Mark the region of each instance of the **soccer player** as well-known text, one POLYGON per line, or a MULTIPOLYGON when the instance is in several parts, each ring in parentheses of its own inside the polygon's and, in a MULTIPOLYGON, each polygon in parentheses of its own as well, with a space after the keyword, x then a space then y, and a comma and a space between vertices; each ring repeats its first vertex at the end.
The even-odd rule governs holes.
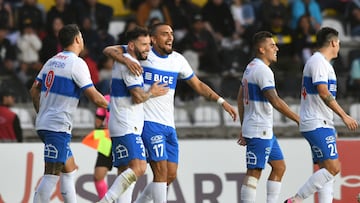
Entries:
POLYGON ((73 113, 77 107, 81 92, 85 94, 89 100, 99 107, 107 108, 108 103, 104 97, 95 88, 91 80, 89 71, 87 65, 82 59, 78 57, 84 46, 82 35, 78 27, 72 23, 63 27, 59 33, 59 40, 64 50, 47 61, 38 75, 30 90, 33 104, 37 113, 36 122, 36 129, 39 136, 44 143, 44 155, 45 167, 44 174, 34 196, 34 203, 39 203, 50 202, 50 198, 54 190, 59 179, 60 179, 60 190, 65 202, 69 202, 73 203, 77 202, 76 197, 75 184, 74 180, 77 167, 70 147, 73 113))
MULTIPOLYGON (((131 203, 131 192, 126 191, 130 186, 135 184, 136 180, 145 173, 147 164, 144 145, 141 136, 144 124, 144 111, 143 102, 156 97, 165 95, 169 90, 167 83, 159 84, 159 80, 154 82, 148 91, 144 92, 144 80, 142 76, 137 76, 131 73, 125 65, 115 62, 113 66, 111 88, 111 98, 110 107, 111 111, 109 121, 109 127, 112 143, 113 165, 118 168, 118 175, 111 187, 105 195, 100 201, 102 203, 112 202, 116 200, 121 196, 121 202, 131 203), (122 194, 126 192, 125 198, 122 194)), ((145 28, 137 27, 132 30, 127 32, 126 36, 128 40, 127 52, 124 56, 137 63, 141 60, 146 60, 150 49, 150 37, 149 33, 145 28)))
POLYGON ((284 203, 294 203, 301 202, 317 191, 320 203, 331 203, 333 199, 333 185, 335 176, 339 173, 340 169, 336 144, 337 133, 334 127, 333 116, 334 111, 343 121, 349 130, 355 130, 358 126, 357 121, 348 115, 337 102, 335 99, 337 86, 335 72, 330 62, 333 59, 337 57, 340 47, 340 42, 338 33, 334 28, 325 27, 316 32, 318 51, 311 56, 305 65, 303 72, 300 112, 300 129, 301 133, 309 143, 312 152, 314 164, 318 164, 320 169, 313 174, 297 192, 294 197, 287 199, 284 203))
POLYGON ((174 121, 174 96, 177 79, 183 79, 199 94, 212 101, 217 101, 230 115, 236 121, 237 113, 233 107, 198 78, 194 73, 189 64, 183 56, 177 52, 173 51, 172 45, 174 41, 173 30, 168 24, 160 23, 152 26, 150 33, 151 37, 152 47, 147 60, 140 61, 142 67, 130 60, 122 56, 122 46, 112 46, 105 48, 104 53, 117 61, 125 64, 133 72, 141 73, 143 70, 145 90, 149 88, 151 84, 158 80, 162 83, 167 83, 170 89, 166 95, 159 97, 151 98, 144 103, 145 121, 142 136, 148 155, 147 159, 150 164, 154 176, 152 182, 148 184, 140 195, 136 202, 140 203, 145 202, 163 203, 167 201, 167 186, 176 178, 178 165, 178 156, 179 152, 178 141, 174 121))
POLYGON ((272 167, 267 183, 267 203, 276 203, 281 190, 281 182, 285 169, 285 164, 283 154, 276 137, 273 133, 273 108, 299 124, 299 117, 296 113, 292 112, 288 106, 278 95, 275 86, 274 74, 268 65, 277 61, 277 54, 278 48, 274 41, 273 36, 270 32, 264 31, 260 31, 254 35, 253 41, 255 57, 247 66, 242 79, 242 84, 239 89, 237 100, 240 120, 242 128, 238 142, 241 145, 246 146, 246 153, 247 171, 241 189, 241 199, 243 203, 256 203, 256 188, 261 174, 267 163, 272 167))
MULTIPOLYGON (((108 185, 106 181, 105 182, 105 177, 110 170, 111 172, 112 166, 112 156, 106 156, 98 151, 94 171, 94 182, 96 190, 98 194, 99 199, 100 199, 104 196, 108 189, 108 185)), ((109 112, 107 109, 98 107, 96 110, 95 117, 95 129, 108 129, 109 112)), ((110 102, 110 95, 104 95, 105 99, 109 102, 110 102)))

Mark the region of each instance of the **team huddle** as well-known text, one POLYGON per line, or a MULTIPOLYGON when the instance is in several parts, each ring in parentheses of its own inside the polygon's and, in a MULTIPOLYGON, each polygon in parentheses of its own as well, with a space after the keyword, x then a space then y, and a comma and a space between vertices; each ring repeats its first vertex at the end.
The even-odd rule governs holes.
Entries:
POLYGON ((314 155, 313 159, 320 167, 298 191, 295 195, 285 201, 289 203, 300 202, 318 191, 320 203, 332 202, 332 196, 334 177, 340 170, 340 164, 336 150, 336 132, 333 122, 333 112, 340 116, 349 130, 355 130, 358 126, 357 121, 347 115, 335 100, 336 92, 336 74, 329 61, 337 56, 340 44, 337 31, 331 28, 322 28, 317 35, 317 41, 319 48, 307 62, 304 69, 300 116, 293 112, 276 92, 274 74, 269 67, 271 63, 276 62, 278 49, 271 33, 263 31, 256 33, 253 40, 255 57, 247 66, 238 93, 238 113, 230 104, 196 76, 184 56, 173 50, 173 30, 168 24, 160 23, 152 26, 149 30, 139 27, 127 32, 128 44, 111 46, 104 49, 104 54, 114 59, 111 84, 110 102, 94 87, 86 63, 78 56, 84 47, 81 33, 75 24, 65 25, 59 33, 59 39, 64 50, 47 61, 37 77, 30 91, 35 109, 37 113, 36 124, 37 133, 44 143, 44 157, 45 167, 44 174, 34 196, 34 203, 50 202, 51 193, 60 179, 61 193, 65 202, 77 203, 74 179, 77 168, 74 157, 69 146, 71 140, 72 116, 82 93, 97 106, 109 110, 108 127, 112 143, 112 166, 117 168, 117 177, 109 189, 102 189, 101 182, 95 183, 100 203, 116 202, 157 203, 167 203, 167 186, 173 182, 177 176, 179 149, 174 119, 174 98, 177 80, 184 80, 195 92, 209 100, 217 102, 229 115, 236 122, 238 115, 242 126, 238 143, 246 147, 247 171, 241 189, 241 201, 245 203, 256 203, 256 187, 262 171, 268 162, 272 168, 267 183, 267 203, 277 203, 281 188, 281 181, 285 171, 284 157, 273 130, 273 107, 280 112, 297 123, 302 134, 309 143, 314 155), (132 200, 132 192, 137 179, 145 173, 148 163, 153 171, 153 180, 144 189, 136 200, 132 200))

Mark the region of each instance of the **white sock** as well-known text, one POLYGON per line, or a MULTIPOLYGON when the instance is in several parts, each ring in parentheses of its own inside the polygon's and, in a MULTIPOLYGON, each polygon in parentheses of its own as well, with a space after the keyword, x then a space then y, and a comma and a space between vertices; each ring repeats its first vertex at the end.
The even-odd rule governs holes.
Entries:
POLYGON ((119 198, 129 187, 132 183, 136 182, 137 178, 136 174, 134 172, 131 168, 128 168, 119 175, 117 177, 107 192, 102 200, 102 202, 112 202, 119 198))
POLYGON ((163 203, 167 202, 167 183, 165 182, 152 182, 148 184, 135 202, 136 203, 163 203))
POLYGON ((334 181, 336 180, 331 180, 325 184, 318 192, 318 197, 319 203, 332 203, 333 201, 333 191, 334 181))
POLYGON ((141 192, 139 196, 136 200, 135 203, 152 203, 153 198, 152 194, 153 182, 150 182, 152 183, 147 184, 143 191, 141 192))
POLYGON ((133 182, 123 194, 117 199, 116 203, 131 203, 132 201, 132 196, 135 185, 136 182, 133 182))
POLYGON ((50 202, 51 195, 52 195, 57 183, 59 179, 59 176, 55 175, 49 175, 47 174, 43 176, 39 185, 38 186, 34 195, 34 199, 33 202, 35 203, 39 203, 50 202))
POLYGON ((167 183, 165 182, 154 182, 153 191, 153 197, 154 203, 166 203, 167 201, 167 183))
POLYGON ((274 203, 278 202, 279 194, 280 196, 281 186, 281 182, 269 180, 267 182, 267 203, 274 203))
POLYGON ((254 203, 256 202, 256 198, 257 188, 258 179, 252 176, 245 176, 244 181, 241 187, 241 191, 240 191, 242 203, 254 203))
POLYGON ((69 173, 61 173, 60 178, 60 187, 61 193, 65 203, 76 203, 77 201, 76 197, 75 180, 75 175, 77 171, 78 170, 75 170, 69 173))
POLYGON ((319 190, 328 182, 332 180, 334 180, 335 177, 324 168, 322 168, 313 174, 307 181, 300 189, 297 193, 297 196, 303 199, 305 199, 319 190))

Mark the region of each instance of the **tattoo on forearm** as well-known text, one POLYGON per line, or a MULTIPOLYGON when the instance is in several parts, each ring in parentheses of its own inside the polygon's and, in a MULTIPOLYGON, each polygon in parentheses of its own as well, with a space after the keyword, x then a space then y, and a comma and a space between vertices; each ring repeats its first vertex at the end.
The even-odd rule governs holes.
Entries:
POLYGON ((323 99, 326 104, 329 105, 331 101, 332 102, 334 100, 335 100, 333 96, 330 94, 323 99))
POLYGON ((210 94, 209 92, 208 99, 209 100, 211 100, 212 96, 211 92, 210 94))

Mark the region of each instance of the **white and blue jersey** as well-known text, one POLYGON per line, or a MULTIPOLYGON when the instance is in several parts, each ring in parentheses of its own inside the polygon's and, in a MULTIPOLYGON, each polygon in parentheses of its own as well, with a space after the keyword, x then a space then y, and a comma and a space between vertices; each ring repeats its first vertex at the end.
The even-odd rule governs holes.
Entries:
POLYGON ((247 126, 242 128, 242 133, 243 137, 248 138, 252 138, 271 139, 273 135, 273 108, 270 102, 266 98, 263 93, 266 90, 275 88, 275 84, 274 75, 272 71, 261 59, 255 58, 247 66, 243 76, 242 83, 243 88, 244 116, 242 126, 247 126))
POLYGON ((41 84, 40 107, 36 120, 36 130, 46 130, 50 131, 71 133, 72 127, 72 115, 76 110, 79 100, 81 92, 87 88, 93 86, 93 83, 90 76, 89 70, 84 60, 77 56, 74 52, 64 51, 59 53, 47 61, 38 75, 36 79, 41 84))
MULTIPOLYGON (((111 89, 110 113, 109 124, 109 128, 110 136, 113 137, 123 136, 127 134, 134 134, 141 135, 143 127, 144 119, 144 112, 143 103, 136 104, 132 101, 132 97, 130 93, 130 89, 138 87, 143 88, 144 84, 142 76, 137 76, 131 73, 125 65, 115 62, 113 66, 112 74, 111 89)), ((127 57, 136 62, 139 63, 138 61, 132 58, 129 54, 125 53, 124 56, 127 57)))
POLYGON ((187 80, 193 77, 194 73, 186 59, 180 54, 174 51, 170 55, 162 56, 158 55, 152 48, 148 56, 147 60, 140 61, 141 65, 144 70, 144 84, 145 90, 148 90, 155 81, 160 81, 160 84, 168 84, 169 89, 168 93, 162 96, 152 98, 148 100, 144 103, 145 121, 148 121, 157 123, 175 128, 174 119, 174 97, 177 81, 179 79, 187 80))
POLYGON ((305 132, 314 130, 321 127, 328 128, 334 128, 333 117, 333 112, 324 102, 319 95, 317 89, 317 85, 322 84, 326 84, 328 87, 328 89, 335 99, 336 95, 336 91, 337 87, 335 71, 330 63, 320 52, 316 52, 309 59, 305 65, 303 72, 302 90, 301 94, 300 121, 300 131, 305 132))

